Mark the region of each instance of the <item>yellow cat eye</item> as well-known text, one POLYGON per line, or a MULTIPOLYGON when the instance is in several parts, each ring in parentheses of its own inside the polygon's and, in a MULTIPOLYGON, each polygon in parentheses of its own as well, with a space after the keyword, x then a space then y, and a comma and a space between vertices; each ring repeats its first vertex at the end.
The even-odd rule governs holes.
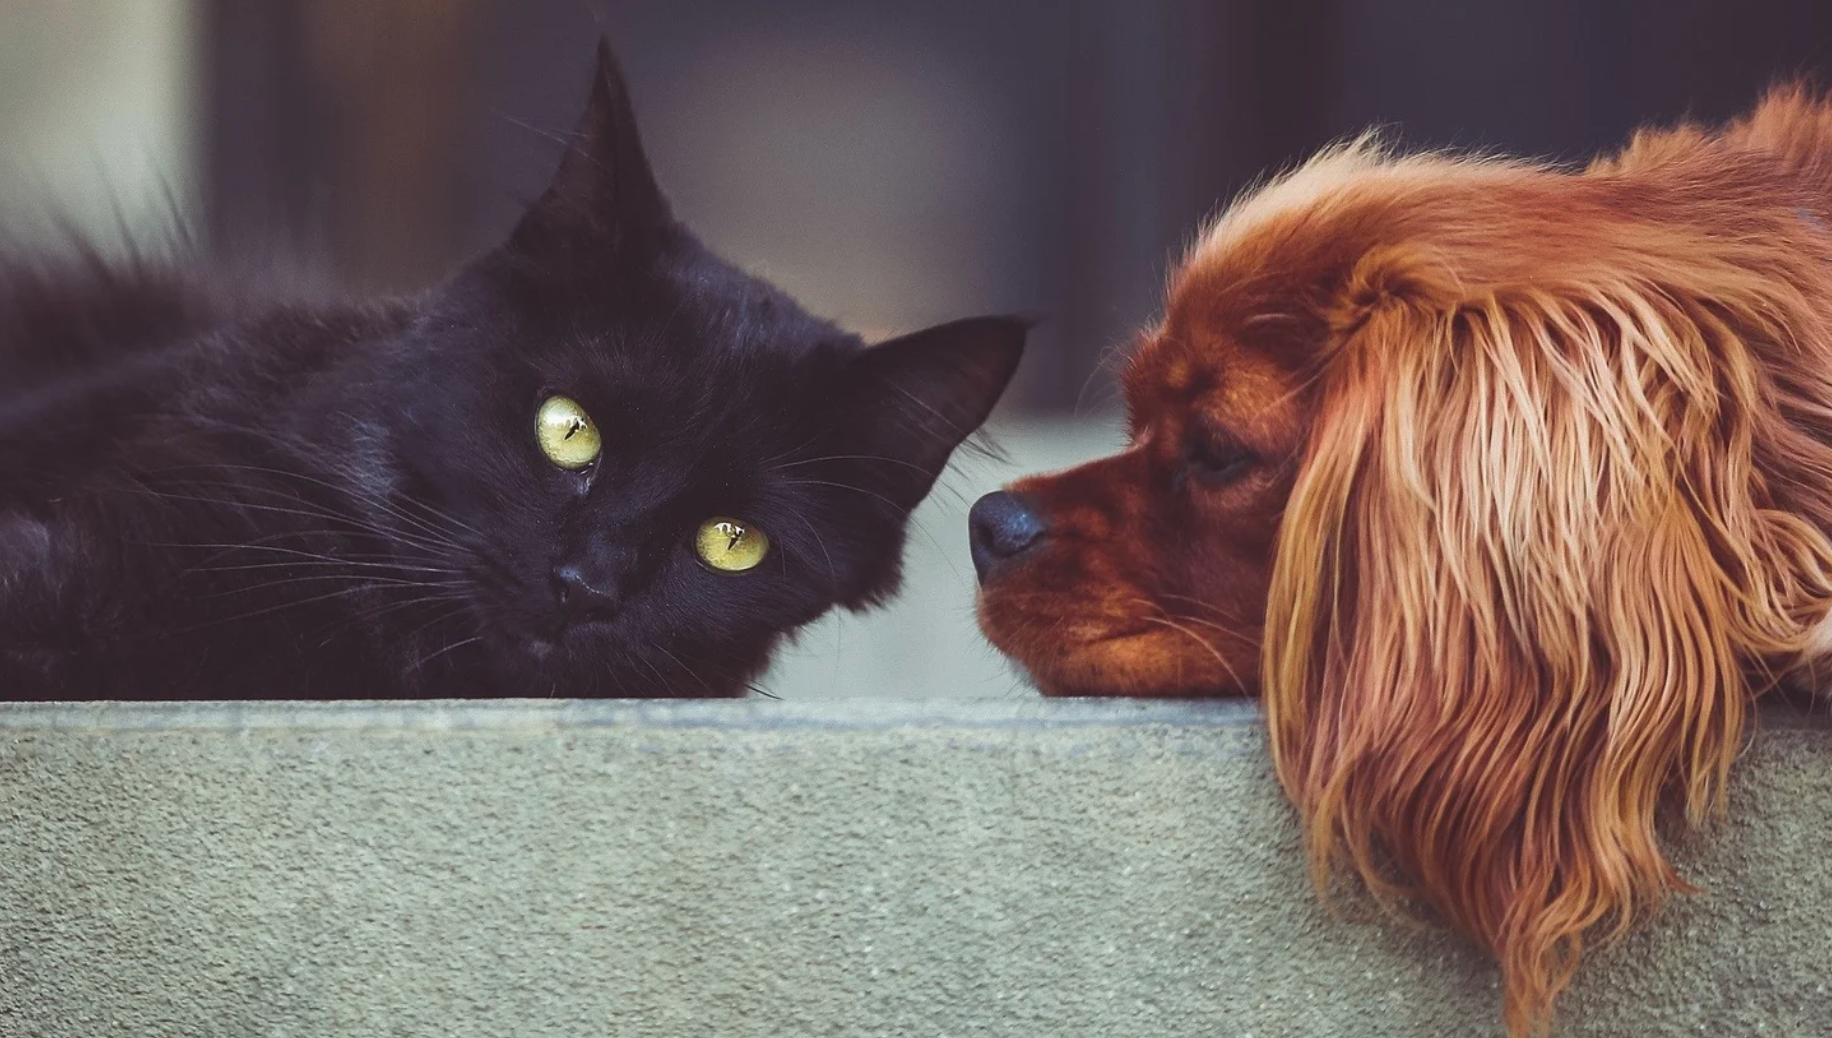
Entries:
POLYGON ((720 572, 739 573, 755 568, 768 555, 770 540, 760 529, 738 520, 724 517, 716 517, 701 523, 696 538, 696 551, 702 561, 709 567, 720 572))
POLYGON ((576 471, 585 469, 597 459, 602 449, 600 433, 580 404, 568 397, 556 395, 545 400, 538 410, 536 434, 541 450, 552 463, 561 468, 576 471))

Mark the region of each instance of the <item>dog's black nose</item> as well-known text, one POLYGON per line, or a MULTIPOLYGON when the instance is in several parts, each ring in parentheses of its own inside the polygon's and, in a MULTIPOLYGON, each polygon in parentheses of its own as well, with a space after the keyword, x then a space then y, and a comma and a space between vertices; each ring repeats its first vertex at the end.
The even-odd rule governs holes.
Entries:
POLYGON ((1018 557, 1042 541, 1047 533, 1047 524, 1022 497, 1003 491, 983 495, 972 507, 969 517, 971 552, 977 575, 984 583, 996 567, 1018 557))

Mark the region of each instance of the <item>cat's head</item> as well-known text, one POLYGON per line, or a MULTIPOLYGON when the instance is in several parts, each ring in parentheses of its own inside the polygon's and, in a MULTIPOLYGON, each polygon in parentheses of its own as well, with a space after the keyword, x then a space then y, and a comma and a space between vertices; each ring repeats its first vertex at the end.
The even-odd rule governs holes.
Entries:
POLYGON ((741 695, 781 635, 840 605, 860 609, 895 591, 907 516, 929 491, 954 450, 985 420, 1019 364, 1026 323, 1012 318, 966 319, 872 346, 805 311, 780 290, 719 260, 674 219, 643 155, 624 82, 607 48, 602 47, 590 102, 552 183, 502 245, 465 270, 426 306, 403 350, 394 407, 383 415, 398 486, 440 535, 399 522, 403 544, 463 570, 461 636, 481 639, 449 655, 509 695, 741 695))

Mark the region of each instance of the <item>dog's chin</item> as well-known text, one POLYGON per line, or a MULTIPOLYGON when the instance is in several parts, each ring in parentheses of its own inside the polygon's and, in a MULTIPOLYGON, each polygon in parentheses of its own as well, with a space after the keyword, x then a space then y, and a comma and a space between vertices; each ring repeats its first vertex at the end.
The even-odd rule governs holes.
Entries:
POLYGON ((1025 615, 1020 625, 1009 627, 1000 622, 1002 612, 982 597, 980 627, 990 642, 1020 667, 1042 694, 1054 697, 1112 697, 1201 698, 1240 697, 1257 695, 1255 660, 1231 661, 1186 631, 1145 621, 1134 623, 1025 615))
POLYGON ((1026 669, 1026 675, 1041 694, 1051 698, 1128 698, 1182 700, 1207 700, 1237 698, 1254 698, 1258 690, 1241 685, 1213 685, 1165 688, 1146 691, 1121 692, 1110 686, 1085 686, 1041 680, 1026 669))

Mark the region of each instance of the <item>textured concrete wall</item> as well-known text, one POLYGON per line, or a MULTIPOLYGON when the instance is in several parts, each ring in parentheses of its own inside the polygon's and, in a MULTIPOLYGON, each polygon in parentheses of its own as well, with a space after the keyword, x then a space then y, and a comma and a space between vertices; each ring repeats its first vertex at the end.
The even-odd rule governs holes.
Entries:
MULTIPOLYGON (((1013 701, 982 703, 328 705, 198 710, 133 706, 0 708, 0 1035, 162 1038, 277 1036, 1138 1036, 1478 1036, 1499 1034, 1495 969, 1444 935, 1332 918, 1312 898, 1252 711, 1234 706, 1013 701)), ((1832 1036, 1832 729, 1771 717, 1738 769, 1734 818, 1684 852, 1685 871, 1708 891, 1670 906, 1652 930, 1595 957, 1563 1005, 1560 1035, 1832 1036)))

